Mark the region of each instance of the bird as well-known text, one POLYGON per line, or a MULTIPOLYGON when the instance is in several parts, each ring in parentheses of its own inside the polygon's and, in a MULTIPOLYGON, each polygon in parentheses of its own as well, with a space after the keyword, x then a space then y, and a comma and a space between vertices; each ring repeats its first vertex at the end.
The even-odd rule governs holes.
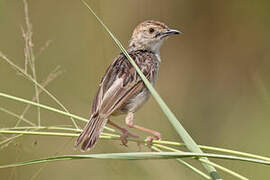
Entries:
MULTIPOLYGON (((86 151, 92 149, 97 142, 102 131, 107 123, 112 126, 118 129, 122 132, 121 139, 123 145, 126 145, 127 141, 127 137, 132 137, 137 138, 138 136, 128 131, 127 129, 120 126, 110 120, 110 116, 115 116, 123 114, 126 115, 125 120, 126 125, 130 128, 134 128, 151 134, 151 136, 147 137, 147 141, 151 141, 154 139, 158 140, 162 137, 159 132, 134 124, 134 113, 150 98, 150 92, 132 65, 124 54, 120 53, 114 60, 112 63, 107 69, 100 83, 95 97, 92 104, 91 114, 90 119, 77 139, 74 146, 77 147, 82 143, 81 150, 86 151)), ((173 34, 180 34, 180 30, 171 29, 165 24, 161 22, 153 20, 147 20, 137 25, 133 32, 127 48, 128 55, 130 55, 142 72, 152 85, 155 85, 161 61, 160 52, 160 48, 166 38, 173 34)))

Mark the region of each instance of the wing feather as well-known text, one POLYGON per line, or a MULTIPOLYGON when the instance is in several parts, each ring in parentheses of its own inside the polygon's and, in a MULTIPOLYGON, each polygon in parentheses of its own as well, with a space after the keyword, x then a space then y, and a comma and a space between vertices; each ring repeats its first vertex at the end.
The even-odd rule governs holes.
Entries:
MULTIPOLYGON (((115 60, 109 67, 106 72, 101 82, 96 96, 93 103, 92 108, 92 113, 98 113, 104 115, 104 117, 108 117, 110 115, 116 110, 120 108, 125 102, 133 96, 141 92, 145 87, 143 82, 139 76, 134 68, 123 54, 120 54, 115 60)), ((151 83, 154 83, 155 77, 154 77, 157 72, 158 68, 159 62, 156 56, 150 52, 134 51, 129 53, 144 74, 151 83)))

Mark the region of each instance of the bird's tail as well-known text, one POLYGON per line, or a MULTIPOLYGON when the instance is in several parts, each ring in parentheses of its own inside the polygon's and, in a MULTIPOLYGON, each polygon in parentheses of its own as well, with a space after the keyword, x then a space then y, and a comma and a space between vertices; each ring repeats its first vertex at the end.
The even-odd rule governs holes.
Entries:
POLYGON ((96 143, 107 122, 108 120, 107 118, 103 118, 101 117, 97 114, 93 114, 90 119, 86 126, 85 126, 83 131, 77 139, 75 143, 75 147, 76 147, 81 143, 83 142, 81 148, 83 151, 90 150, 96 143))

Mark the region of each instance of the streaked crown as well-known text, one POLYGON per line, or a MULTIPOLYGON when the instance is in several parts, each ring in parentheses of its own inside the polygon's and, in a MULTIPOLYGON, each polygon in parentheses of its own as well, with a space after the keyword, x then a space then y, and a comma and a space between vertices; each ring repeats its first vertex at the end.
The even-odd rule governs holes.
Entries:
POLYGON ((133 32, 130 42, 129 47, 130 50, 138 50, 142 49, 143 50, 147 50, 151 51, 155 53, 159 53, 160 46, 161 46, 165 38, 166 39, 171 34, 179 34, 180 32, 181 31, 170 29, 168 26, 161 22, 152 20, 148 20, 141 23, 137 26, 133 32))

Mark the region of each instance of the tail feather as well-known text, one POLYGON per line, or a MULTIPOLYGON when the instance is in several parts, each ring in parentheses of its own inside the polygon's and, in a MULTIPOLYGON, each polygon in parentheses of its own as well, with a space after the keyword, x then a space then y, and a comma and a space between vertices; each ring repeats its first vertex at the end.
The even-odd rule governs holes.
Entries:
POLYGON ((77 139, 75 143, 75 147, 76 147, 83 142, 81 149, 84 151, 89 150, 94 147, 94 146, 99 138, 100 135, 103 130, 108 119, 106 118, 102 118, 98 115, 97 114, 92 116, 91 117, 89 121, 85 127, 83 131, 77 139))

